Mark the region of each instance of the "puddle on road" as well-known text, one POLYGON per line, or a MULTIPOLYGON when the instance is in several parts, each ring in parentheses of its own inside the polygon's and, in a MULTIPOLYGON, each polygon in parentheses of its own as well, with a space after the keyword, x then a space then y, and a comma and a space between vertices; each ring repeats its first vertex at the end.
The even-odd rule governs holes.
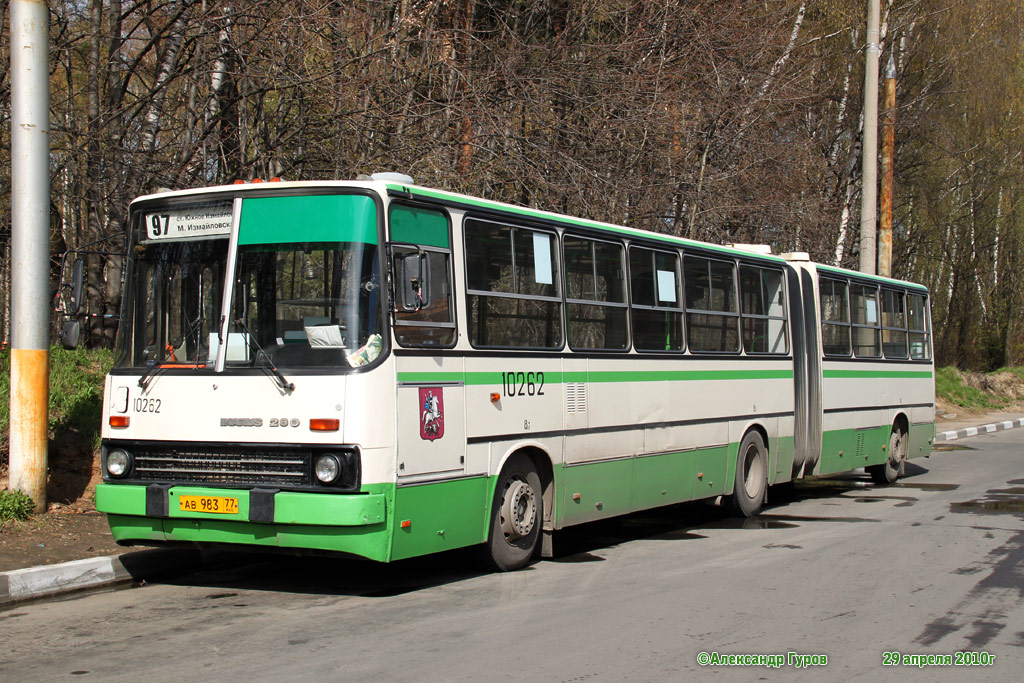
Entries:
POLYGON ((1024 514, 1024 499, 1001 500, 997 499, 991 499, 989 500, 976 500, 952 503, 951 508, 951 512, 984 513, 999 513, 1024 514))
MULTIPOLYGON (((950 503, 951 512, 987 514, 1011 514, 1024 515, 1024 487, 1014 486, 1010 488, 989 489, 986 493, 986 499, 950 503)), ((1010 480, 1007 484, 1017 484, 1024 483, 1024 480, 1010 480)))
POLYGON ((876 519, 857 517, 828 517, 804 516, 794 515, 772 514, 770 515, 761 515, 761 518, 782 523, 793 522, 829 522, 852 523, 872 522, 876 523, 882 520, 876 519))
POLYGON ((891 485, 891 488, 913 488, 925 491, 949 491, 958 489, 960 484, 931 483, 919 482, 909 482, 901 481, 891 485))

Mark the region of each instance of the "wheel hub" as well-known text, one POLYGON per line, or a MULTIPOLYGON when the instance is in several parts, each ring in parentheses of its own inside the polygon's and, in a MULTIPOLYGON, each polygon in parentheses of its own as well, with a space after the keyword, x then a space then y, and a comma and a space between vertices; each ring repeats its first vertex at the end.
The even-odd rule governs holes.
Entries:
POLYGON ((905 438, 902 433, 897 433, 891 441, 890 444, 890 451, 888 455, 890 463, 893 467, 898 467, 904 458, 904 452, 905 438))
POLYGON ((536 502, 533 488, 525 481, 518 479, 509 480, 504 492, 501 508, 501 529, 507 541, 514 542, 528 535, 532 530, 536 522, 536 502))
POLYGON ((760 491, 761 483, 765 478, 764 466, 759 454, 757 448, 752 446, 747 451, 743 460, 744 472, 744 487, 748 496, 752 498, 760 491))

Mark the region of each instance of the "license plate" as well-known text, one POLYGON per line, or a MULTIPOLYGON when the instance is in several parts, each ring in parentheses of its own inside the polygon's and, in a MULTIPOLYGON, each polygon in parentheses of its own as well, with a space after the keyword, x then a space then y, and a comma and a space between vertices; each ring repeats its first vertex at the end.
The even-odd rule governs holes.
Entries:
POLYGON ((183 495, 179 497, 179 507, 180 511, 213 513, 218 514, 238 514, 238 499, 233 497, 203 496, 183 495))

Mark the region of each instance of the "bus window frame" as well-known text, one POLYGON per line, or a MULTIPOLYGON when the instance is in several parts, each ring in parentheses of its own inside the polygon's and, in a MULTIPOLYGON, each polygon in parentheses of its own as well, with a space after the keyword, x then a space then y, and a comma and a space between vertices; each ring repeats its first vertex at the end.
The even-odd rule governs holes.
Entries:
POLYGON ((788 313, 789 307, 789 284, 785 269, 764 263, 740 260, 737 269, 738 278, 737 285, 739 301, 740 325, 740 345, 744 354, 759 357, 789 357, 792 343, 792 332, 788 313), (764 294, 764 272, 769 271, 776 273, 780 280, 780 287, 783 297, 781 304, 782 316, 743 313, 743 281, 742 272, 743 268, 751 268, 760 271, 759 283, 764 294), (751 351, 746 348, 746 342, 743 325, 743 320, 748 319, 774 321, 781 321, 785 336, 785 348, 781 351, 751 351))
POLYGON ((930 292, 908 288, 906 291, 907 297, 908 355, 907 362, 933 363, 933 338, 930 303, 930 292), (922 298, 924 329, 915 329, 910 327, 909 296, 916 296, 922 298), (924 349, 926 353, 923 357, 915 357, 912 352, 911 335, 924 335, 924 349))
POLYGON ((484 350, 511 350, 534 351, 551 353, 564 351, 567 343, 566 322, 566 308, 562 280, 562 270, 564 265, 561 260, 560 231, 549 226, 541 227, 528 223, 510 220, 504 217, 466 213, 461 217, 463 281, 465 298, 464 311, 466 318, 466 338, 472 348, 484 350), (470 287, 470 250, 468 244, 470 237, 470 229, 466 226, 470 221, 494 225, 509 229, 509 240, 513 278, 515 278, 515 230, 522 230, 547 235, 554 245, 552 265, 552 281, 556 294, 551 296, 520 294, 513 292, 498 292, 491 290, 478 290, 470 287), (472 315, 472 297, 494 297, 513 300, 552 302, 558 306, 557 317, 560 327, 558 344, 551 346, 537 346, 478 344, 474 336, 471 323, 472 315))
POLYGON ((724 258, 718 255, 710 256, 702 252, 683 250, 681 267, 683 281, 682 286, 683 294, 685 341, 685 347, 690 354, 705 356, 717 355, 741 357, 743 353, 743 344, 741 322, 741 308, 737 258, 724 258), (708 265, 709 288, 711 280, 710 266, 711 262, 728 264, 732 271, 732 296, 735 312, 723 311, 712 309, 692 309, 688 306, 687 295, 686 259, 702 259, 708 265), (693 329, 689 318, 690 314, 722 316, 734 319, 734 329, 736 336, 736 350, 715 349, 711 350, 694 349, 690 336, 693 329))
MULTIPOLYGON (((686 338, 686 315, 682 273, 682 264, 683 254, 677 249, 671 249, 660 247, 655 247, 643 242, 631 242, 626 245, 627 285, 627 297, 629 308, 629 326, 630 338, 633 350, 641 354, 671 354, 680 355, 685 353, 687 349, 686 338), (637 304, 633 295, 633 278, 632 253, 634 249, 650 252, 653 260, 655 254, 659 253, 674 256, 676 260, 675 266, 677 307, 637 304), (636 346, 636 324, 634 314, 634 310, 655 311, 660 311, 679 314, 679 321, 680 349, 654 349, 640 348, 636 346)), ((654 299, 657 303, 657 293, 654 299)), ((652 272, 657 269, 653 267, 652 272)))
POLYGON ((881 315, 880 288, 878 284, 851 280, 849 286, 850 329, 853 355, 857 358, 874 360, 883 359, 881 327, 881 315), (859 323, 855 321, 854 292, 854 287, 873 290, 874 294, 873 299, 874 303, 876 320, 874 324, 866 323, 859 323), (875 334, 875 353, 871 354, 862 353, 858 351, 857 336, 857 330, 872 330, 875 334))
POLYGON ((453 349, 458 343, 459 338, 458 317, 459 304, 456 291, 454 241, 454 220, 448 208, 430 203, 397 199, 393 199, 387 205, 386 214, 387 218, 386 233, 388 240, 385 244, 388 286, 391 332, 397 345, 402 348, 453 349), (442 323, 423 321, 399 321, 397 314, 402 308, 394 264, 394 247, 414 249, 424 252, 441 253, 447 255, 447 275, 450 322, 442 323), (447 225, 447 247, 392 239, 392 214, 395 208, 417 209, 423 211, 432 211, 443 217, 447 225), (397 327, 413 327, 451 329, 455 330, 452 340, 449 344, 414 344, 401 341, 397 333, 397 327))
MULTIPOLYGON (((452 250, 432 246, 401 242, 389 242, 386 246, 388 253, 388 262, 389 268, 388 277, 390 290, 389 295, 392 303, 390 319, 395 341, 401 348, 423 348, 450 349, 455 347, 458 341, 457 304, 455 293, 453 259, 452 250), (397 317, 399 313, 413 312, 403 306, 399 292, 401 284, 397 280, 397 270, 394 266, 395 258, 394 248, 425 253, 441 254, 447 257, 446 262, 449 314, 450 321, 444 322, 437 322, 422 320, 402 320, 397 317), (447 344, 408 343, 401 340, 396 330, 400 327, 409 327, 450 329, 455 331, 452 341, 447 344)), ((441 284, 431 281, 431 287, 435 289, 441 284)), ((436 300, 438 296, 431 299, 436 300)))
POLYGON ((907 312, 907 290, 902 288, 888 287, 883 286, 880 290, 880 307, 881 341, 883 356, 887 359, 897 361, 905 361, 910 359, 909 344, 909 316, 907 312), (885 309, 885 296, 888 294, 899 296, 902 304, 903 327, 885 325, 884 321, 885 309), (903 355, 890 355, 887 351, 886 332, 903 332, 903 355))
POLYGON ((819 333, 821 340, 821 349, 823 357, 832 358, 853 358, 852 321, 850 298, 850 282, 848 278, 825 275, 818 273, 817 304, 819 319, 819 333), (833 287, 831 295, 834 296, 834 284, 841 284, 845 289, 844 299, 846 320, 826 319, 823 304, 824 300, 821 286, 823 282, 832 283, 833 287), (825 345, 825 325, 830 325, 846 330, 846 351, 842 353, 827 352, 825 345))
POLYGON ((628 353, 632 348, 630 297, 628 275, 627 245, 624 241, 595 237, 575 232, 566 232, 562 234, 561 245, 562 276, 564 283, 562 288, 564 304, 565 330, 564 338, 572 351, 602 353, 628 353), (568 269, 564 266, 567 262, 565 255, 565 240, 570 239, 584 240, 590 243, 593 262, 592 270, 595 288, 598 280, 598 268, 595 245, 599 243, 615 246, 619 251, 619 283, 622 295, 623 302, 595 299, 569 298, 568 269), (621 309, 625 312, 624 330, 626 337, 622 347, 596 347, 576 346, 572 344, 570 330, 573 323, 570 319, 570 306, 575 304, 581 306, 595 306, 605 308, 621 309))

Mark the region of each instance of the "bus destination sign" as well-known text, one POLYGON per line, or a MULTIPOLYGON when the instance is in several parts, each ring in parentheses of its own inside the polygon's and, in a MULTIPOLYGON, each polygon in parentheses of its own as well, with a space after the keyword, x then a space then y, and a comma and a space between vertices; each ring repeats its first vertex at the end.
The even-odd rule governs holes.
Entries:
POLYGON ((230 234, 232 214, 231 204, 219 204, 170 210, 163 212, 145 214, 144 218, 147 240, 208 238, 226 236, 230 234))

